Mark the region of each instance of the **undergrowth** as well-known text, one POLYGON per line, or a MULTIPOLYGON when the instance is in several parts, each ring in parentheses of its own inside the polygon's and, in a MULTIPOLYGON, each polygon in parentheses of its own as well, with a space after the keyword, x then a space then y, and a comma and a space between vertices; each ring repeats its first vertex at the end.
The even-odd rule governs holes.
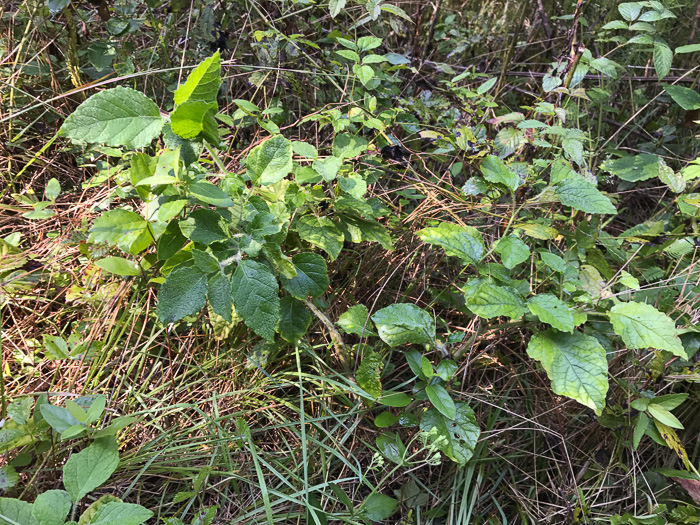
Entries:
POLYGON ((332 523, 697 523, 700 510, 698 389, 699 206, 697 25, 700 13, 691 2, 526 2, 334 0, 121 1, 26 0, 1 6, 0 314, 2 321, 0 523, 31 525, 89 524, 332 523))

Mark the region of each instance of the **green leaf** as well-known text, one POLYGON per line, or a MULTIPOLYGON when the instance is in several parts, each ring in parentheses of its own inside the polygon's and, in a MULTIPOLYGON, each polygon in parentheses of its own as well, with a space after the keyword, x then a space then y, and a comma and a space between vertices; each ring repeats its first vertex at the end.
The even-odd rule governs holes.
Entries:
POLYGON ((604 195, 591 183, 578 176, 574 176, 559 183, 554 187, 554 192, 559 198, 562 204, 587 213, 606 214, 616 214, 617 210, 608 197, 604 195))
POLYGON ((178 268, 169 273, 158 294, 157 314, 162 323, 167 324, 176 322, 187 316, 195 314, 201 310, 206 304, 207 282, 207 276, 195 267, 178 268))
POLYGON ((300 218, 297 224, 296 229, 300 237, 314 245, 319 247, 328 253, 332 261, 336 259, 342 249, 344 240, 344 236, 333 221, 326 217, 322 217, 318 218, 312 215, 307 215, 300 218))
POLYGON ((213 55, 199 64, 189 75, 185 83, 179 86, 174 95, 175 104, 180 105, 188 101, 205 102, 216 102, 216 100, 221 83, 221 65, 219 52, 217 50, 213 55))
POLYGON ((174 110, 170 115, 171 121, 171 128, 174 133, 184 139, 193 139, 200 135, 205 129, 205 120, 208 114, 211 119, 218 108, 216 102, 188 101, 178 106, 174 110))
POLYGON ((530 357, 541 362, 551 380, 552 390, 557 394, 569 397, 594 410, 597 415, 601 415, 605 404, 605 398, 608 388, 608 366, 605 351, 596 338, 577 332, 567 333, 549 330, 532 335, 526 351, 530 357))
POLYGON ((481 259, 484 252, 484 245, 482 236, 475 228, 468 226, 459 226, 455 224, 442 222, 436 227, 431 227, 421 230, 416 233, 420 239, 427 243, 442 247, 447 255, 459 257, 464 264, 477 264, 481 259))
POLYGON ((342 133, 335 136, 333 143, 333 156, 343 159, 347 159, 357 157, 367 150, 368 144, 367 140, 360 136, 346 133, 342 133))
POLYGON ((378 47, 382 44, 382 39, 378 37, 370 36, 364 36, 359 38, 357 42, 357 46, 360 51, 368 51, 374 49, 378 47))
POLYGON ((425 389, 429 400, 433 405, 442 415, 451 420, 455 419, 456 415, 456 410, 454 402, 445 388, 438 384, 428 384, 425 389))
POLYGON ((602 168, 624 180, 630 182, 639 182, 659 176, 660 159, 656 155, 646 154, 625 157, 603 163, 602 168))
POLYGON ((236 99, 232 101, 246 113, 252 116, 257 115, 261 111, 259 107, 251 102, 247 100, 243 99, 236 99))
POLYGON ((518 175, 506 166, 501 159, 493 155, 489 155, 481 163, 480 169, 485 179, 493 183, 497 183, 505 185, 513 191, 519 186, 519 179, 518 175))
MULTIPOLYGON (((376 437, 376 445, 381 454, 391 461, 400 465, 404 463, 404 458, 406 451, 405 445, 404 445, 399 436, 391 432, 386 432, 376 437)), ((398 419, 392 415, 394 422, 398 419)))
POLYGON ((393 243, 391 237, 386 229, 376 221, 347 215, 343 215, 338 217, 340 218, 344 227, 350 232, 353 228, 355 232, 359 232, 363 241, 372 242, 378 242, 385 250, 393 250, 393 243))
POLYGON ((666 408, 658 404, 650 403, 647 407, 647 411, 653 418, 667 426, 674 428, 680 429, 684 428, 680 421, 666 408))
POLYGON ((346 4, 346 0, 329 0, 329 9, 331 17, 334 18, 343 10, 346 4))
POLYGON ((458 402, 455 406, 455 417, 452 421, 448 419, 434 408, 427 410, 423 416, 420 425, 421 430, 428 432, 435 428, 437 433, 431 434, 431 441, 439 443, 439 449, 447 456, 461 466, 465 465, 472 456, 480 434, 480 430, 473 411, 466 403, 458 402))
POLYGON ((660 180, 665 184, 675 193, 680 193, 684 191, 686 187, 686 182, 681 172, 676 173, 673 169, 666 165, 664 160, 660 158, 659 175, 660 180))
POLYGON ((31 416, 31 410, 34 404, 32 397, 22 397, 15 400, 7 406, 7 414, 12 420, 21 425, 25 425, 31 416))
POLYGON ((677 85, 665 84, 661 84, 664 89, 681 108, 687 111, 691 111, 700 109, 700 94, 692 89, 677 85))
POLYGON ((92 525, 141 525, 153 516, 153 512, 140 505, 115 501, 110 501, 99 507, 96 513, 88 522, 92 525))
POLYGON ((246 166, 250 177, 253 182, 257 184, 266 185, 274 184, 285 178, 292 170, 293 166, 292 159, 292 149, 291 142, 282 136, 278 135, 269 139, 252 149, 246 160, 246 166))
POLYGON ((349 309, 338 318, 337 324, 347 333, 358 335, 364 337, 377 335, 373 330, 373 324, 371 320, 369 320, 369 312, 366 306, 360 304, 349 308, 349 309))
MULTIPOLYGON (((19 475, 16 471, 14 467, 10 465, 5 466, 0 468, 0 489, 4 492, 18 485, 20 480, 19 475)), ((6 445, 7 441, 3 439, 3 449, 6 445)), ((62 521, 60 525, 64 524, 62 521)), ((20 429, 19 432, 23 432, 20 429)))
POLYGON ((398 421, 397 417, 389 411, 386 411, 381 413, 375 418, 374 423, 378 428, 386 428, 391 426, 398 421))
POLYGON ((376 325, 380 338, 391 347, 407 343, 422 343, 433 344, 435 339, 435 323, 432 316, 415 305, 407 303, 397 303, 380 310, 373 315, 372 319, 376 325))
POLYGON ((574 328, 574 319, 566 304, 555 296, 550 294, 538 294, 528 300, 527 305, 531 312, 539 318, 542 322, 550 324, 553 327, 564 332, 571 332, 574 328))
POLYGON ((668 351, 677 356, 687 359, 687 355, 678 336, 674 321, 652 306, 644 303, 629 302, 615 305, 610 311, 609 316, 615 332, 621 336, 627 348, 632 349, 654 348, 668 351))
POLYGON ((296 298, 302 300, 309 296, 317 297, 325 293, 330 284, 325 260, 321 255, 313 253, 300 253, 292 256, 292 262, 295 266, 297 275, 293 279, 288 279, 283 276, 280 277, 282 284, 287 291, 296 298))
MULTIPOLYGON (((142 243, 142 239, 146 234, 150 240, 150 235, 148 229, 148 222, 141 216, 133 212, 122 209, 115 209, 104 213, 94 221, 93 225, 90 229, 89 241, 95 243, 105 242, 111 245, 116 245, 125 251, 130 251, 131 246, 141 247, 142 243)), ((147 244, 142 249, 148 246, 147 244)))
POLYGON ((139 265, 135 262, 121 257, 106 257, 95 262, 95 265, 108 272, 123 276, 137 276, 141 274, 139 265))
POLYGON ((501 316, 507 316, 513 319, 519 318, 525 311, 525 305, 518 293, 511 288, 498 286, 485 280, 471 293, 468 289, 465 295, 467 307, 476 315, 483 318, 489 318, 501 316))
POLYGON ((63 467, 63 481, 66 489, 75 503, 79 501, 86 495, 107 481, 116 469, 119 461, 118 449, 115 437, 104 437, 96 440, 89 446, 81 452, 72 454, 63 467))
POLYGON ((205 209, 198 209, 189 214, 187 219, 179 221, 179 226, 183 235, 194 242, 208 245, 228 238, 228 226, 226 222, 220 214, 213 210, 205 209))
POLYGON ((29 503, 12 498, 0 498, 0 525, 42 525, 33 517, 32 513, 33 505, 29 503))
POLYGON ((74 141, 104 144, 111 146, 124 146, 133 149, 146 147, 159 135, 165 122, 157 105, 143 94, 129 88, 117 87, 96 93, 83 103, 66 119, 59 132, 74 141))
POLYGON ((335 180, 338 172, 342 165, 342 159, 334 156, 329 156, 325 158, 316 160, 312 163, 312 168, 323 177, 323 179, 329 182, 335 180))
POLYGON ((279 289, 277 280, 266 265, 245 258, 239 264, 233 276, 231 284, 233 292, 233 301, 236 311, 243 319, 246 325, 260 336, 269 341, 275 340, 275 328, 280 318, 280 308, 279 289))
POLYGON ((53 201, 60 195, 61 189, 59 181, 55 178, 51 178, 48 182, 44 191, 44 198, 48 200, 53 201))
POLYGON ((209 182, 204 181, 200 181, 187 186, 187 189, 190 194, 202 202, 219 207, 230 207, 234 206, 234 203, 228 195, 219 187, 209 182))
POLYGON ((63 525, 70 511, 72 504, 71 497, 65 490, 48 490, 38 495, 33 505, 32 512, 33 517, 42 525, 63 525))
POLYGON ((700 44, 691 44, 687 45, 681 46, 675 49, 675 54, 695 53, 696 52, 700 51, 700 44))
POLYGON ((667 76, 670 72, 673 58, 673 52, 670 48, 667 43, 657 37, 654 40, 653 57, 654 66, 658 79, 660 80, 667 76))
POLYGON ((311 315, 305 305, 299 300, 293 297, 288 296, 281 298, 280 305, 280 317, 278 330, 281 337, 286 341, 293 344, 304 336, 310 324, 312 319, 311 315))
POLYGON ((358 368, 355 379, 359 387, 372 396, 375 400, 381 397, 382 393, 381 376, 381 371, 383 367, 383 360, 382 355, 371 350, 367 350, 358 368))
POLYGON ((66 430, 73 425, 77 425, 80 423, 66 408, 60 407, 46 403, 40 406, 40 412, 46 422, 56 431, 60 433, 66 430))
POLYGON ((348 60, 358 63, 360 62, 360 56, 354 51, 347 49, 342 49, 340 50, 336 50, 335 53, 348 60))
POLYGON ((634 429, 632 444, 633 446, 633 450, 637 450, 640 442, 646 431, 649 424, 649 419, 647 415, 643 412, 638 415, 637 422, 634 429))
POLYGON ((163 233, 158 240, 157 251, 158 261, 165 261, 177 253, 182 247, 187 240, 187 239, 182 233, 179 226, 178 221, 171 221, 168 225, 163 233))
POLYGON ((318 156, 318 152, 316 148, 312 145, 306 142, 296 141, 291 142, 292 151, 296 154, 303 157, 312 159, 316 159, 318 156))
POLYGON ((530 255, 530 249, 520 238, 512 235, 501 238, 496 246, 495 250, 501 257, 503 263, 506 268, 511 269, 528 259, 530 255))
POLYGON ((207 297, 213 311, 229 323, 233 323, 232 310, 232 302, 231 285, 227 276, 221 271, 217 271, 214 275, 209 278, 207 285, 207 297))
POLYGON ((368 65, 363 65, 355 64, 353 67, 353 71, 364 86, 367 86, 370 81, 374 78, 374 71, 372 67, 368 65))
POLYGON ((381 521, 386 519, 394 513, 399 502, 393 498, 376 493, 373 493, 366 498, 362 505, 361 510, 366 518, 372 521, 381 521))
POLYGON ((405 407, 411 403, 412 398, 405 393, 397 392, 389 392, 381 397, 379 400, 380 403, 387 406, 396 407, 405 407))

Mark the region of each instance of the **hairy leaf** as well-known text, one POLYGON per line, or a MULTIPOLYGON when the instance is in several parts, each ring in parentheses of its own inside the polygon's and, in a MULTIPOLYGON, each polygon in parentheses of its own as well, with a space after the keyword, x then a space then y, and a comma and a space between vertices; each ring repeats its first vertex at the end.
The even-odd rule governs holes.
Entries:
POLYGON ((322 217, 318 218, 312 215, 307 215, 300 218, 296 227, 298 233, 301 238, 319 247, 328 253, 332 260, 336 259, 342 249, 344 240, 344 236, 333 221, 326 217, 322 217))
POLYGON ((519 186, 519 178, 517 174, 504 164, 502 160, 493 155, 488 155, 482 162, 480 169, 485 179, 491 182, 503 184, 513 191, 519 186))
POLYGON ((435 323, 432 316, 415 305, 407 303, 397 303, 382 309, 375 313, 372 318, 377 327, 380 338, 391 347, 407 343, 433 343, 435 339, 435 323))
POLYGON ((246 166, 250 177, 253 182, 258 184, 265 185, 275 184, 286 177, 292 170, 293 166, 292 159, 292 149, 291 142, 279 134, 269 139, 252 149, 246 160, 246 166))
POLYGON ((338 318, 337 324, 347 333, 353 334, 366 337, 368 336, 377 335, 373 330, 373 324, 371 320, 369 320, 369 312, 366 306, 360 304, 349 308, 349 309, 338 318))
POLYGON ((382 387, 380 378, 383 365, 383 360, 382 355, 371 350, 367 350, 358 368, 356 375, 356 382, 361 388, 375 399, 381 398, 382 393, 382 387))
POLYGON ((321 295, 326 291, 330 284, 325 260, 321 255, 313 253, 300 253, 292 256, 292 262, 296 269, 296 276, 291 279, 281 276, 282 285, 296 298, 302 300, 309 296, 316 297, 321 295))
POLYGON ((629 302, 615 305, 610 311, 609 316, 615 332, 621 336, 627 347, 631 349, 654 348, 668 351, 687 360, 687 355, 679 337, 674 323, 671 319, 652 306, 644 303, 629 302))
POLYGON ((538 294, 528 300, 527 305, 531 312, 535 315, 542 321, 561 331, 570 332, 574 329, 574 319, 566 304, 552 294, 538 294))
POLYGON ((208 102, 216 102, 217 95, 221 84, 221 65, 219 52, 217 50, 212 56, 199 64, 189 75, 185 83, 179 86, 174 95, 174 100, 177 106, 189 101, 210 103, 208 102))
POLYGON ((304 336, 312 320, 311 314, 303 303, 294 297, 286 296, 281 299, 280 306, 279 335, 286 341, 293 344, 304 336))
POLYGON ((555 393, 569 397, 592 409, 600 416, 605 405, 605 398, 608 388, 608 380, 607 376, 608 366, 604 349, 596 338, 578 332, 566 333, 548 330, 533 335, 528 345, 527 350, 529 356, 541 362, 551 381, 552 389, 555 393))
POLYGON ((604 195, 591 183, 578 176, 573 176, 555 185, 554 191, 564 205, 568 206, 586 213, 607 214, 616 214, 617 210, 608 197, 604 195))
POLYGON ((525 304, 517 292, 509 287, 504 287, 485 281, 477 286, 475 290, 469 290, 465 293, 466 305, 472 312, 480 317, 489 318, 500 316, 507 316, 513 319, 519 318, 525 311, 525 304))
POLYGON ((75 503, 79 501, 86 495, 107 481, 117 467, 119 460, 117 443, 114 436, 97 439, 89 446, 81 452, 72 454, 63 467, 63 481, 66 489, 75 503))
POLYGON ((450 223, 441 223, 436 227, 432 227, 426 228, 417 232, 418 237, 425 242, 442 247, 447 255, 459 257, 464 264, 475 264, 481 260, 484 252, 484 243, 481 235, 475 228, 468 226, 463 227, 450 223))
POLYGON ((519 238, 512 235, 501 238, 496 246, 495 250, 501 257, 503 263, 506 268, 511 269, 528 259, 530 255, 530 248, 519 238))
POLYGON ((426 432, 436 429, 430 437, 433 442, 440 438, 439 449, 447 456, 461 466, 465 465, 472 456, 480 434, 480 430, 473 411, 466 403, 458 402, 455 406, 455 415, 454 419, 448 419, 435 408, 428 409, 420 422, 420 428, 426 432))
POLYGON ((75 141, 90 143, 105 144, 109 146, 124 146, 135 149, 148 146, 160 133, 165 122, 157 105, 143 94, 129 88, 116 87, 95 94, 80 105, 66 120, 60 130, 63 135, 75 141))
POLYGON ((275 328, 280 318, 280 304, 278 283, 276 278, 264 264, 244 258, 239 264, 233 276, 231 284, 233 292, 233 302, 237 312, 243 319, 246 325, 259 335, 269 341, 275 340, 275 328))
POLYGON ((185 317, 199 312, 206 305, 207 283, 207 276, 195 267, 178 268, 169 273, 158 294, 158 300, 157 311, 159 319, 165 324, 173 323, 185 317))

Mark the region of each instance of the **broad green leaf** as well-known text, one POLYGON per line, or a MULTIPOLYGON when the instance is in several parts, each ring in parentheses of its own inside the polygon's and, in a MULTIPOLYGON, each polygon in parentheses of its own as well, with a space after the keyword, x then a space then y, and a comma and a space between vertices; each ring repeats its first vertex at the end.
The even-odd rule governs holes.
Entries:
POLYGON ((687 359, 687 355, 678 336, 674 321, 649 304, 629 302, 615 305, 610 311, 609 316, 615 332, 621 336, 627 348, 632 349, 654 348, 668 351, 677 356, 687 359))
POLYGON ((426 386, 426 393, 431 403, 442 415, 451 420, 455 419, 456 415, 456 410, 454 402, 445 388, 438 384, 430 384, 426 386))
POLYGON ((257 115, 261 111, 259 107, 255 104, 247 100, 243 99, 236 99, 232 101, 241 109, 246 113, 252 116, 257 115))
POLYGON ((624 180, 630 182, 639 182, 659 176, 659 167, 660 165, 659 158, 655 155, 645 153, 638 155, 625 157, 603 163, 602 168, 624 180))
POLYGON ((635 424, 632 442, 633 450, 637 450, 640 442, 646 431, 649 424, 649 419, 647 415, 643 412, 638 415, 636 426, 635 424))
POLYGON ((164 261, 175 255, 180 250, 187 240, 187 239, 182 233, 179 226, 178 221, 171 221, 164 232, 158 240, 157 251, 158 261, 164 261))
POLYGON ((394 513, 399 502, 393 498, 376 493, 373 493, 365 499, 362 505, 361 510, 366 518, 372 521, 381 521, 386 519, 394 513))
POLYGON ((318 157, 318 152, 316 148, 312 145, 306 142, 296 141, 291 142, 292 151, 296 154, 306 158, 315 159, 318 157))
POLYGON ((667 426, 674 428, 680 429, 684 428, 680 421, 667 409, 659 404, 654 404, 652 403, 647 406, 647 412, 656 420, 667 426))
POLYGON ((357 42, 357 46, 360 51, 368 51, 374 49, 378 47, 382 44, 382 39, 378 37, 370 36, 364 36, 359 38, 357 42))
POLYGON ((197 209, 188 215, 187 219, 178 222, 182 234, 194 242, 208 245, 214 242, 224 240, 228 238, 228 226, 226 222, 220 214, 213 210, 205 209, 197 209))
POLYGON ((356 157, 366 151, 368 146, 367 140, 360 136, 347 133, 342 133, 335 136, 333 143, 333 156, 343 159, 347 159, 356 157))
POLYGON ((384 405, 394 407, 405 407, 411 403, 412 398, 405 393, 397 392, 389 392, 379 399, 379 402, 384 405))
POLYGON ((71 496, 65 490, 48 490, 38 495, 33 505, 32 512, 33 517, 42 525, 63 525, 72 506, 71 496))
POLYGON ((181 157, 185 166, 188 166, 198 160, 204 148, 202 141, 192 141, 184 139, 173 132, 170 124, 166 123, 163 129, 163 139, 166 147, 172 150, 180 148, 181 153, 181 157))
POLYGON ((496 246, 495 250, 501 257, 503 263, 506 268, 511 269, 528 259, 530 255, 530 249, 520 238, 512 235, 501 238, 496 246))
POLYGON ((353 71, 364 86, 367 86, 374 77, 375 76, 374 71, 372 67, 368 65, 363 65, 355 64, 353 67, 353 71))
POLYGON ((681 46, 675 49, 675 54, 695 53, 696 52, 700 51, 700 44, 691 44, 687 45, 681 46))
POLYGON ((641 13, 643 7, 640 2, 628 2, 626 3, 622 3, 618 6, 618 10, 622 16, 626 21, 634 21, 638 18, 641 13))
POLYGON ((228 195, 219 187, 209 182, 204 181, 200 181, 187 186, 187 189, 190 194, 202 202, 219 207, 230 207, 234 206, 234 203, 228 195))
POLYGON ((360 56, 354 51, 347 49, 342 49, 340 50, 336 50, 335 53, 336 53, 342 57, 347 59, 356 63, 360 63, 360 56))
POLYGON ((45 403, 40 406, 40 412, 45 421, 56 431, 60 433, 66 430, 70 427, 81 423, 65 408, 45 403))
POLYGON ((554 271, 562 273, 566 271, 568 265, 560 256, 547 252, 541 252, 540 256, 545 265, 554 271))
POLYGON ((59 181, 55 178, 51 178, 48 182, 44 191, 44 198, 48 200, 54 201, 59 196, 61 191, 61 187, 59 181))
POLYGON ((409 343, 422 343, 433 344, 435 339, 435 322, 431 315, 413 304, 405 303, 397 303, 380 310, 373 315, 372 319, 376 325, 380 338, 391 347, 409 343))
POLYGON ((311 314, 303 303, 294 297, 286 296, 281 299, 280 304, 280 317, 278 329, 280 336, 286 341, 293 344, 304 336, 312 320, 311 314))
MULTIPOLYGON (((399 436, 391 432, 386 432, 376 437, 376 445, 381 454, 391 461, 397 464, 403 464, 406 451, 406 448, 399 436)), ((392 415, 392 416, 396 422, 396 417, 392 415)))
MULTIPOLYGON (((89 241, 95 243, 105 242, 111 245, 116 245, 125 251, 130 251, 130 248, 135 245, 141 247, 143 237, 147 235, 149 239, 148 222, 141 216, 133 212, 122 209, 116 209, 105 212, 94 221, 93 225, 90 229, 89 241)), ((147 243, 143 248, 148 247, 147 243)))
POLYGON ((210 277, 207 283, 207 297, 213 311, 229 323, 233 323, 232 310, 232 302, 231 285, 227 276, 222 271, 218 271, 210 277))
POLYGON ((383 367, 383 360, 382 355, 371 350, 367 350, 357 370, 355 379, 358 385, 366 392, 372 396, 375 400, 381 397, 382 393, 381 376, 381 371, 383 367))
POLYGON ((153 516, 153 512, 140 505, 130 503, 111 501, 99 507, 97 511, 90 521, 90 525, 141 525, 153 516))
POLYGON ((349 309, 338 318, 337 324, 347 333, 353 334, 366 337, 369 336, 377 335, 373 330, 373 324, 371 320, 369 320, 369 312, 366 306, 360 304, 349 308, 349 309))
POLYGON ((664 160, 660 158, 659 175, 660 180, 665 184, 675 193, 680 193, 684 191, 686 187, 686 182, 681 172, 676 172, 666 164, 664 160))
POLYGON ((338 183, 341 189, 357 199, 361 199, 367 191, 367 183, 363 178, 355 174, 351 174, 351 175, 338 178, 338 183))
POLYGON ((139 265, 134 261, 119 257, 105 257, 105 258, 95 261, 95 265, 108 272, 123 276, 137 276, 141 274, 139 265))
POLYGON ((567 333, 549 330, 532 335, 526 351, 530 357, 541 362, 551 380, 552 390, 557 394, 569 397, 594 410, 598 416, 602 413, 608 388, 608 366, 605 351, 596 338, 577 332, 567 333))
POLYGON ((514 225, 514 229, 521 229, 527 235, 536 239, 545 240, 556 239, 559 235, 558 230, 550 226, 535 222, 518 223, 514 225))
POLYGON ((358 232, 363 242, 377 242, 386 250, 393 250, 393 242, 387 230, 380 224, 374 220, 367 219, 363 219, 359 217, 346 215, 341 215, 340 218, 342 226, 349 232, 352 228, 357 235, 358 232))
POLYGON ((33 505, 29 503, 13 498, 4 498, 0 498, 0 525, 42 525, 32 516, 33 505))
POLYGON ((329 10, 332 18, 335 18, 344 8, 346 4, 346 0, 329 0, 329 10))
POLYGON ((594 185, 580 177, 575 176, 558 183, 554 188, 554 192, 559 198, 562 204, 587 213, 606 214, 616 214, 617 210, 608 197, 602 194, 594 185))
MULTIPOLYGON (((20 478, 14 467, 10 465, 5 466, 0 468, 0 489, 4 492, 14 487, 15 487, 19 484, 20 478)), ((8 440, 2 439, 3 449, 7 446, 8 440)), ((20 430, 17 431, 23 434, 25 433, 20 430)), ((60 525, 64 525, 62 521, 60 525)), ((29 437, 31 441, 31 436, 26 436, 29 437)))
POLYGON ((682 404, 690 395, 686 393, 681 394, 670 394, 659 396, 653 399, 652 403, 663 407, 668 410, 672 410, 676 408, 682 404))
POLYGON ((329 156, 325 158, 316 160, 312 163, 312 168, 323 177, 323 179, 329 182, 335 180, 338 172, 342 165, 342 159, 334 156, 329 156))
POLYGON ((297 269, 289 258, 282 253, 280 245, 274 242, 266 242, 263 246, 263 252, 267 259, 272 265, 274 269, 278 271, 284 277, 288 279, 294 278, 297 274, 297 269))
POLYGON ((117 467, 119 461, 118 448, 115 437, 104 437, 96 440, 89 446, 81 452, 72 454, 63 467, 63 481, 66 489, 75 503, 79 501, 86 495, 107 481, 117 467))
POLYGON ((374 423, 378 428, 386 428, 391 426, 396 423, 398 419, 395 415, 388 411, 386 411, 381 413, 375 418, 374 423))
POLYGON ((189 75, 185 83, 179 86, 174 95, 174 100, 177 105, 181 105, 188 101, 207 102, 215 102, 221 85, 221 65, 219 52, 217 50, 213 55, 199 64, 189 75))
POLYGON ((280 308, 279 289, 277 280, 266 265, 245 258, 239 264, 233 276, 231 284, 233 292, 233 301, 236 311, 243 319, 246 325, 260 336, 269 341, 275 340, 275 328, 280 318, 280 308))
POLYGON ((484 252, 484 245, 482 236, 475 228, 468 226, 463 227, 450 223, 441 223, 436 227, 432 227, 426 228, 417 232, 418 237, 425 242, 431 244, 441 246, 449 256, 455 256, 461 259, 464 264, 477 264, 481 259, 484 252))
POLYGON ((171 128, 174 133, 184 139, 193 139, 199 136, 205 130, 205 120, 208 114, 212 119, 218 105, 214 102, 194 101, 190 100, 176 107, 174 111, 170 114, 171 124, 171 128))
POLYGON ((426 432, 436 429, 437 434, 430 434, 433 442, 440 439, 438 448, 448 457, 461 466, 465 465, 472 456, 480 434, 480 430, 473 411, 466 403, 458 402, 455 406, 455 417, 451 420, 446 418, 433 407, 426 411, 420 423, 420 429, 426 432))
POLYGON ((292 149, 291 142, 279 134, 269 139, 252 149, 246 160, 246 165, 249 176, 254 183, 264 185, 274 184, 285 178, 292 170, 293 166, 292 159, 292 149))
POLYGON ((552 294, 538 294, 528 300, 527 305, 531 312, 539 318, 542 322, 550 324, 553 327, 564 332, 571 332, 574 328, 574 318, 565 303, 552 294))
POLYGON ((325 293, 330 284, 325 260, 321 255, 313 253, 300 253, 292 256, 292 262, 295 266, 297 275, 293 279, 288 279, 283 276, 280 277, 282 284, 287 291, 296 298, 302 300, 310 296, 317 297, 325 293))
POLYGON ((104 144, 111 146, 124 146, 133 149, 146 147, 159 135, 165 122, 157 105, 143 94, 129 88, 117 87, 96 93, 82 103, 65 121, 60 130, 61 134, 75 141, 104 144))
POLYGON ((362 198, 356 198, 350 195, 342 194, 335 199, 334 203, 334 207, 338 212, 350 215, 356 215, 364 217, 368 219, 373 219, 374 215, 374 210, 368 202, 362 198))
POLYGON ((661 80, 669 74, 671 68, 673 56, 673 52, 670 48, 667 43, 657 37, 654 40, 653 57, 654 66, 658 79, 661 80))
POLYGON ((344 240, 344 236, 333 221, 326 217, 316 217, 312 215, 307 215, 300 218, 297 224, 296 229, 300 237, 303 239, 327 252, 332 261, 336 259, 342 249, 344 240))
POLYGON ((503 162, 501 159, 493 155, 489 155, 481 163, 480 169, 485 179, 493 183, 497 183, 505 185, 513 191, 519 186, 519 176, 507 166, 503 162))
POLYGON ((506 316, 512 319, 519 318, 525 311, 525 304, 517 292, 511 288, 499 286, 486 281, 477 286, 476 290, 467 290, 465 297, 467 307, 476 315, 483 318, 489 318, 501 316, 506 316))
POLYGON ((25 425, 31 416, 31 410, 34 404, 32 397, 22 397, 15 400, 7 406, 7 414, 12 420, 21 425, 25 425))
POLYGON ((207 283, 207 276, 195 267, 177 268, 168 274, 158 294, 157 314, 161 322, 165 324, 173 323, 182 319, 187 316, 197 314, 206 305, 207 283))
POLYGON ((691 111, 700 109, 700 94, 692 89, 677 85, 667 84, 661 84, 664 89, 681 108, 687 111, 691 111))
POLYGON ((64 8, 70 4, 71 0, 48 0, 47 4, 51 15, 56 15, 61 12, 64 8))
POLYGON ((210 253, 195 248, 191 250, 192 256, 195 266, 204 273, 210 273, 219 271, 220 267, 219 260, 210 253))

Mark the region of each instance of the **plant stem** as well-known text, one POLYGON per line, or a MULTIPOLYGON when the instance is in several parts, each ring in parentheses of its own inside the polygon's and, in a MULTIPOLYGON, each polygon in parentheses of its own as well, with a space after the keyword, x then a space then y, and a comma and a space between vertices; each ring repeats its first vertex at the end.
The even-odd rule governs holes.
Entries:
POLYGON ((321 312, 309 299, 304 299, 303 301, 306 306, 324 325, 330 333, 334 341, 334 345, 338 353, 344 373, 347 377, 351 377, 350 354, 343 340, 341 335, 334 325, 323 312, 321 312))

